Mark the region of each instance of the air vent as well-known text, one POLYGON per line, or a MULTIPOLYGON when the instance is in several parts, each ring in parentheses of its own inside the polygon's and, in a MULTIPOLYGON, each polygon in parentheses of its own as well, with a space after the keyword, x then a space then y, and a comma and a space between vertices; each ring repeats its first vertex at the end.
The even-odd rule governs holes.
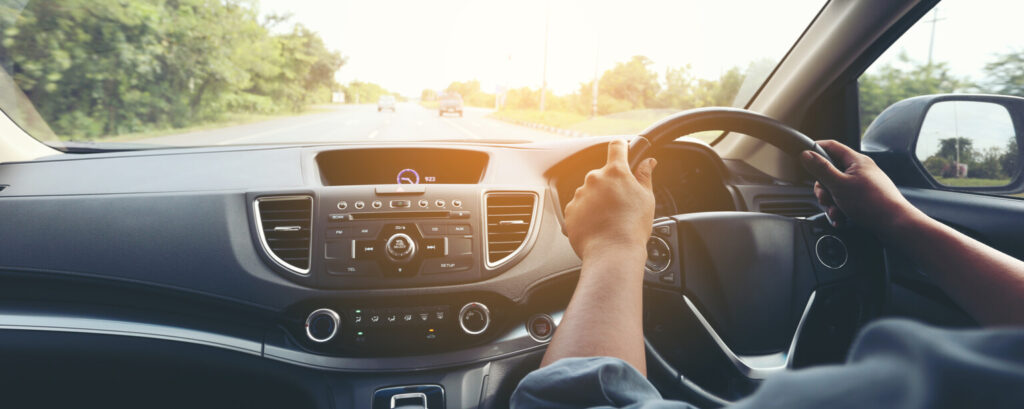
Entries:
POLYGON ((487 249, 488 264, 492 266, 500 264, 509 259, 523 247, 533 221, 536 195, 531 193, 490 193, 485 196, 487 232, 486 251, 487 249))
POLYGON ((273 261, 292 272, 304 275, 309 273, 311 253, 312 197, 308 196, 278 196, 256 198, 255 206, 257 221, 260 231, 259 237, 265 250, 273 261))
POLYGON ((776 214, 787 217, 807 217, 823 212, 818 206, 810 202, 802 201, 770 201, 759 203, 759 212, 776 214))

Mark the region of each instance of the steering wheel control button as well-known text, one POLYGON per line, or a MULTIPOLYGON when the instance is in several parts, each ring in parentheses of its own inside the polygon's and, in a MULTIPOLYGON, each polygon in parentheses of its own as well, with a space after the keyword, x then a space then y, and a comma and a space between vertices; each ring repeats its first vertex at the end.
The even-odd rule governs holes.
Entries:
POLYGON ((489 310, 484 304, 477 302, 471 302, 466 304, 460 309, 459 316, 459 324, 461 328, 466 334, 473 335, 478 335, 484 333, 487 329, 490 323, 490 314, 489 310))
POLYGON ((389 204, 391 208, 407 208, 411 207, 411 202, 408 200, 390 200, 389 204))
POLYGON ((471 229, 470 225, 466 224, 453 224, 448 226, 447 233, 453 235, 466 235, 471 234, 471 229))
POLYGON ((670 237, 672 232, 672 231, 670 226, 656 226, 654 229, 656 233, 657 234, 661 236, 670 237))
POLYGON ((402 233, 395 233, 385 242, 385 250, 389 258, 397 261, 410 259, 415 255, 416 249, 416 244, 409 235, 402 233))
POLYGON ((656 236, 651 236, 647 242, 647 259, 645 263, 645 270, 650 273, 660 274, 666 271, 670 266, 672 257, 670 247, 664 239, 656 236))
POLYGON ((546 342, 550 340, 555 330, 555 324, 552 318, 546 314, 535 314, 527 321, 526 326, 527 331, 531 338, 538 342, 546 342))
POLYGON ((338 333, 340 326, 340 316, 333 310, 324 308, 316 310, 309 314, 305 323, 306 336, 311 340, 318 343, 324 343, 329 341, 338 333))
POLYGON ((345 201, 341 201, 337 203, 337 208, 340 210, 344 210, 348 208, 348 203, 345 201))
POLYGON ((844 242, 836 236, 830 235, 824 235, 817 240, 815 247, 815 252, 819 262, 830 269, 839 269, 846 265, 848 258, 848 251, 844 242))
POLYGON ((365 203, 362 201, 356 201, 354 204, 355 209, 362 209, 365 207, 365 203))

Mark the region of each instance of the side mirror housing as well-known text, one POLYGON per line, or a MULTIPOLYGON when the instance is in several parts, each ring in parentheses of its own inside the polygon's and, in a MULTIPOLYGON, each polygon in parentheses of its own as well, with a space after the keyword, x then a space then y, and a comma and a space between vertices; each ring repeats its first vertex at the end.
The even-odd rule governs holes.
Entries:
POLYGON ((866 130, 861 143, 861 150, 873 158, 899 186, 976 192, 994 194, 1012 194, 1024 192, 1024 180, 1021 176, 1021 162, 1020 139, 1024 129, 1024 98, 995 95, 957 94, 941 94, 920 96, 897 102, 882 112, 866 130))

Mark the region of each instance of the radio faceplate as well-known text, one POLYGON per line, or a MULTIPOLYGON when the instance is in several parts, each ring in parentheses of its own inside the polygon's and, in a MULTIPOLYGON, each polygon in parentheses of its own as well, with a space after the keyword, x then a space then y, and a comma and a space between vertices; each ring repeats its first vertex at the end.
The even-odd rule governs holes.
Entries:
POLYGON ((482 256, 482 189, 476 186, 456 185, 384 185, 366 186, 328 187, 320 192, 318 202, 314 258, 321 266, 317 281, 328 286, 343 286, 347 288, 373 288, 418 286, 475 281, 486 277, 482 256))

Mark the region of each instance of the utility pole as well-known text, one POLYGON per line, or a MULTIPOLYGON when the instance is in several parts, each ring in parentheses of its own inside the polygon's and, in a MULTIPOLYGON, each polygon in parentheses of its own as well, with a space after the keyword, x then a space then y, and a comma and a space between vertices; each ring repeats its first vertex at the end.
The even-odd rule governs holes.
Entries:
POLYGON ((931 20, 925 21, 932 24, 931 33, 929 46, 928 53, 928 59, 927 61, 928 67, 931 67, 933 62, 933 53, 935 37, 937 23, 945 18, 939 18, 938 12, 939 10, 937 5, 933 11, 933 15, 931 20))
POLYGON ((545 20, 544 43, 543 68, 542 75, 542 83, 539 107, 540 112, 544 112, 545 108, 546 90, 546 74, 547 70, 548 48, 549 27, 550 7, 548 4, 545 11, 545 20))

